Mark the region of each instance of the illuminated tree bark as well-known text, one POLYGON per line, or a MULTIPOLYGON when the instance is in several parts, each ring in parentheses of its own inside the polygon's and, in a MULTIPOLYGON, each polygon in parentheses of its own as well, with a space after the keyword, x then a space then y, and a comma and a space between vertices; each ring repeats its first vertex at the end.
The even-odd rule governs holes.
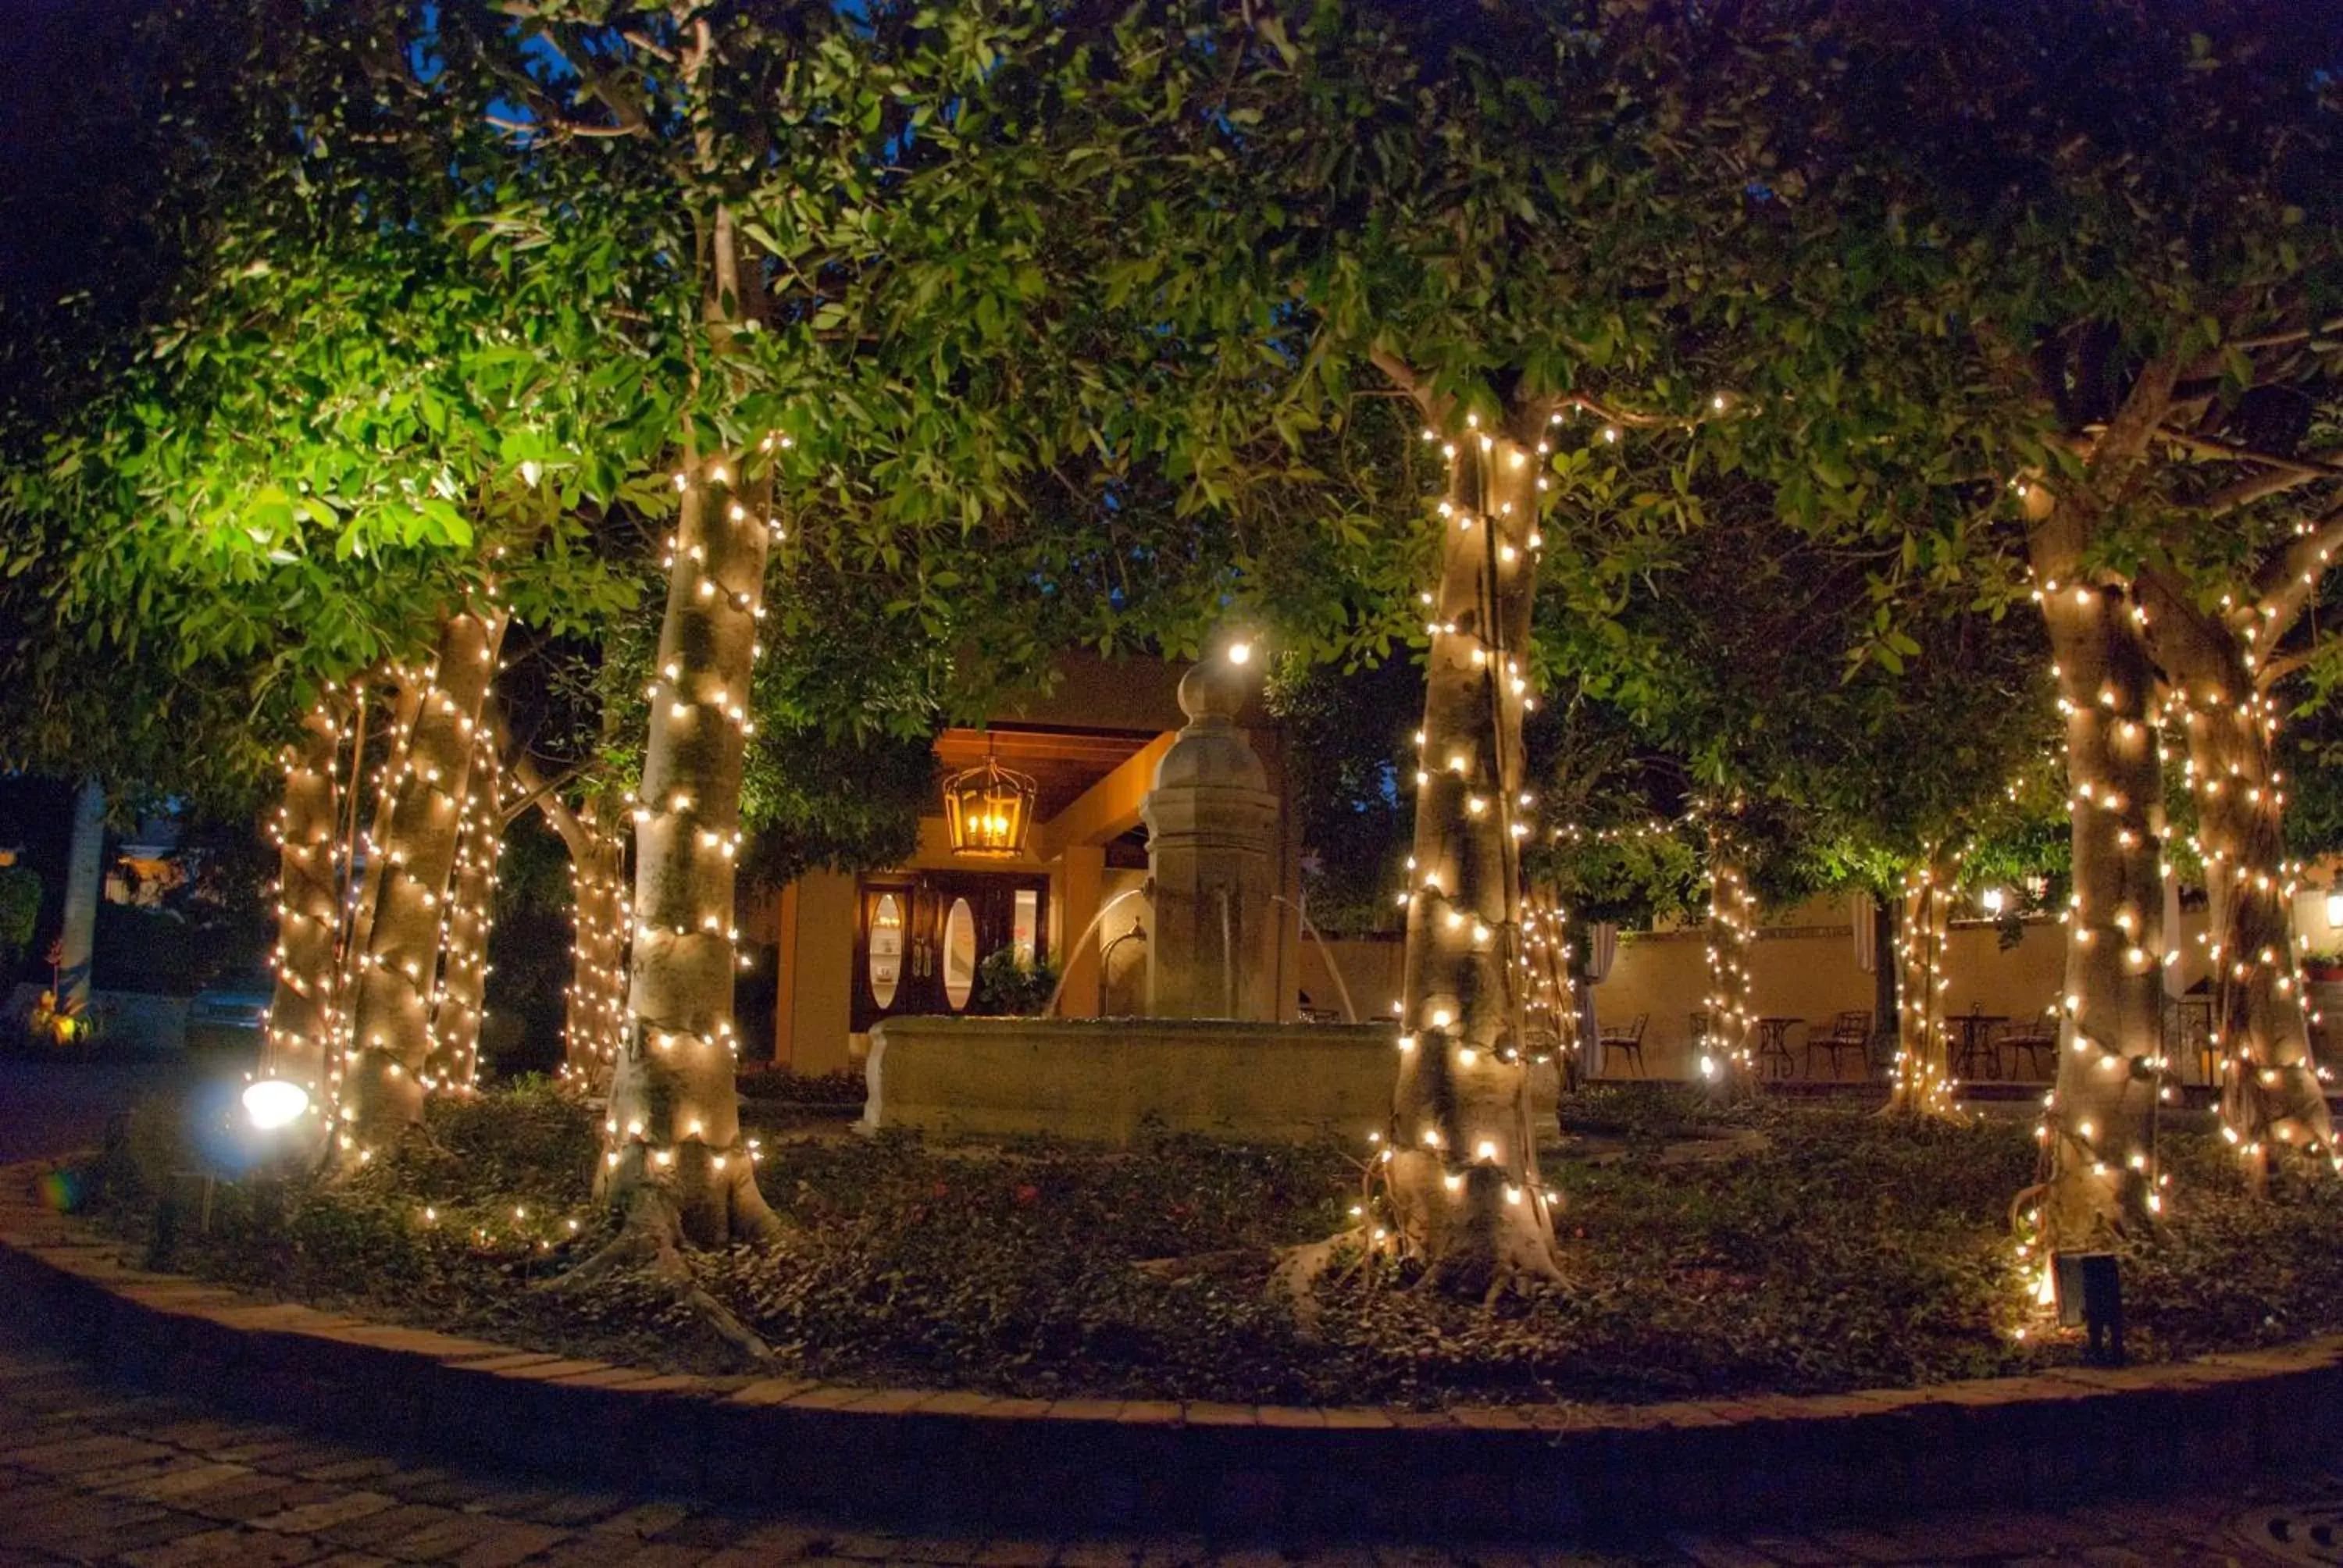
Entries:
POLYGON ((1574 985, 1570 970, 1566 910, 1549 889, 1543 894, 1531 892, 1523 918, 1530 992, 1525 1008, 1532 1016, 1544 1013, 1559 1079, 1565 1089, 1574 1089, 1581 1080, 1583 1042, 1574 985))
POLYGON ((459 822, 478 725, 508 616, 492 604, 469 607, 443 622, 437 653, 419 689, 415 721, 388 761, 385 789, 390 796, 388 833, 374 844, 381 865, 376 901, 353 993, 350 1041, 342 1095, 342 1151, 362 1163, 420 1120, 431 1046, 431 1002, 440 952, 444 912, 457 856, 459 822))
POLYGON ((624 840, 603 821, 604 807, 597 800, 584 813, 585 844, 572 848, 576 955, 573 982, 568 997, 564 1075, 591 1095, 606 1092, 626 1037, 627 941, 631 924, 627 897, 624 840))
POLYGON ((733 460, 717 457, 686 467, 637 821, 636 919, 627 1040, 613 1074, 609 1115, 613 1143, 606 1157, 610 1193, 623 1205, 645 1195, 671 1204, 687 1241, 703 1247, 770 1236, 779 1226, 755 1187, 749 1153, 739 1133, 735 1091, 737 1044, 731 1012, 736 960, 733 919, 739 798, 755 624, 769 538, 762 504, 733 460))
POLYGON ((2055 504, 2038 485, 2029 491, 2031 562, 2045 613, 2066 726, 2073 869, 2065 990, 2060 1000, 2058 1070, 2043 1125, 2046 1169, 2038 1213, 2044 1243, 2052 1248, 2088 1248, 2161 1206, 2154 1148, 2155 1111, 2161 1085, 2162 967, 2165 958, 2161 786, 2151 669, 2139 611, 2121 587, 2081 580, 2086 534, 2077 508, 2055 504))
POLYGON ((560 1077, 567 1085, 592 1097, 605 1094, 626 1037, 626 947, 631 922, 626 904, 624 842, 608 820, 604 794, 593 792, 581 809, 573 809, 525 757, 516 760, 516 778, 561 839, 570 858, 573 897, 573 980, 566 994, 565 1048, 560 1077))
POLYGON ((2299 538, 2271 568, 2269 591, 2218 614, 2199 611, 2173 580, 2152 571, 2144 578, 2151 607, 2149 638, 2168 681, 2167 714, 2177 718, 2187 737, 2187 776, 2198 819, 2197 841, 2209 903, 2207 961, 2213 984, 2213 1047, 2221 1071, 2221 1125, 2256 1189, 2265 1184, 2273 1156, 2288 1149, 2336 1161, 2331 1119, 2311 1048, 2308 1016, 2289 915, 2297 878, 2284 859, 2281 822, 2286 790, 2275 757, 2281 717, 2268 690, 2279 667, 2269 653, 2309 597, 2333 541, 2315 532, 2299 538))
POLYGON ((327 1104, 327 1074, 328 1053, 340 1036, 337 1005, 340 880, 337 870, 341 796, 338 764, 346 733, 342 703, 331 696, 313 708, 303 720, 300 738, 284 755, 285 786, 273 832, 279 852, 277 891, 278 936, 274 956, 277 973, 260 1075, 300 1084, 309 1097, 309 1115, 321 1117, 327 1104))
MULTIPOLYGON (((393 685, 384 758, 368 780, 374 792, 371 826, 357 841, 362 864, 357 898, 353 901, 342 940, 337 986, 338 1033, 326 1062, 330 1097, 337 1105, 354 1053, 353 1000, 367 955, 388 860, 385 851, 391 839, 397 798, 393 780, 397 760, 406 755, 420 709, 425 682, 419 671, 395 668, 389 673, 393 685)), ((352 762, 353 821, 360 806, 363 748, 352 762)))
POLYGON ((1947 985, 1946 953, 1957 861, 1933 846, 1922 865, 1906 875, 1901 892, 1895 955, 1898 965, 1897 1053, 1887 1112, 1950 1117, 1955 1111, 1944 993, 1947 985))
POLYGON ((492 921, 496 869, 501 845, 500 765, 484 724, 478 729, 458 830, 458 851, 443 929, 442 964, 431 1023, 431 1048, 424 1076, 426 1091, 468 1090, 477 1082, 487 968, 487 945, 492 921))
POLYGON ((1538 1171, 1523 1037, 1528 963, 1518 846, 1525 834, 1521 717, 1530 696, 1523 669, 1541 537, 1537 527, 1544 411, 1518 414, 1505 429, 1482 429, 1471 416, 1443 421, 1450 460, 1441 577, 1433 599, 1405 951, 1401 1064, 1384 1161, 1399 1237, 1439 1284, 1494 1293, 1520 1277, 1561 1278, 1548 1197, 1538 1171))
POLYGON ((1708 837, 1711 895, 1705 950, 1710 988, 1703 1001, 1708 1015, 1707 1045, 1700 1065, 1704 1079, 1734 1094, 1755 1091, 1755 1063, 1749 1041, 1755 1020, 1748 949, 1756 930, 1756 900, 1728 830, 1712 822, 1708 837))

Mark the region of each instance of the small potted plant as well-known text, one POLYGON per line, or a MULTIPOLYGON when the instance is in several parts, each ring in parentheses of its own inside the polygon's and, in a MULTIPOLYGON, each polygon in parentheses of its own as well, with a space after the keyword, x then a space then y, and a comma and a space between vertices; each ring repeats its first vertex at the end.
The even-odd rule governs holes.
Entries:
POLYGON ((2329 950, 2305 952, 2300 961, 2305 979, 2311 983, 2343 983, 2343 954, 2329 950))
POLYGON ((1033 1016, 1043 1012, 1058 984, 1058 970, 1045 960, 1030 964, 1022 960, 1014 947, 1004 946, 987 955, 978 966, 975 1002, 970 1010, 972 1014, 1000 1016, 1033 1016))

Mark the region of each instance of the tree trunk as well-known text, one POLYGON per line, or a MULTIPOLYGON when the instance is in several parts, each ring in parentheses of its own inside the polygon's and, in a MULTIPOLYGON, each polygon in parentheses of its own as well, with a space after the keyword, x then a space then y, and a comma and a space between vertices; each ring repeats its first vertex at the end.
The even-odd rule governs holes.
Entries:
POLYGON ((2296 884, 2284 861, 2281 829, 2282 780, 2274 762, 2278 714, 2234 656, 2221 668, 2175 680, 2176 696, 2186 710, 2189 783, 2197 805, 2209 909, 2208 942, 2214 996, 2212 1040, 2221 1070, 2221 1122, 2257 1190, 2266 1182, 2271 1155, 2287 1147, 2334 1160, 2332 1124, 2311 1050, 2308 1012, 2288 916, 2296 884))
POLYGON ((688 466, 680 499, 637 823, 635 925, 628 1038, 612 1079, 605 1179, 613 1201, 623 1209, 651 1189, 672 1204, 685 1241, 700 1247, 774 1235, 779 1225, 758 1191, 736 1112, 737 1042, 731 1015, 736 960, 733 916, 739 799, 755 627, 769 541, 763 500, 733 461, 720 457, 688 466))
POLYGON ((73 800, 67 866, 55 967, 55 1005, 61 1015, 79 1015, 86 1009, 92 986, 96 912, 102 894, 106 830, 106 796, 102 784, 93 777, 80 783, 73 800))
POLYGON ((604 821, 605 809, 598 798, 581 816, 585 843, 573 848, 575 971, 568 995, 564 1075, 588 1094, 606 1094, 626 1036, 626 949, 630 922, 627 903, 624 842, 604 821))
POLYGON ((382 865, 351 1007, 351 1039, 343 1092, 341 1148, 360 1163, 392 1143, 421 1118, 431 1040, 431 1004, 470 761, 507 617, 501 608, 468 608, 443 621, 437 651, 418 694, 415 722, 387 764, 386 791, 391 796, 388 833, 373 845, 382 865))
POLYGON ((1705 950, 1710 988, 1703 1001, 1708 1016, 1707 1044, 1700 1064, 1704 1080, 1735 1096, 1755 1092, 1755 1064, 1749 1042, 1755 1021, 1748 947, 1756 928, 1756 900, 1728 831, 1713 822, 1708 833, 1708 853, 1712 888, 1705 950))
POLYGON ((322 1116, 328 1103, 327 1075, 328 1052, 338 1040, 338 943, 342 886, 337 872, 340 818, 339 759, 346 734, 337 691, 319 702, 304 719, 299 741, 284 751, 285 786, 273 832, 279 852, 277 910, 279 922, 275 958, 276 978, 260 1076, 285 1079, 301 1086, 309 1096, 310 1114, 322 1116))
MULTIPOLYGON (((338 1033, 327 1057, 327 1080, 337 1118, 349 1064, 355 1060, 354 1010, 359 975, 366 962, 375 918, 389 862, 387 855, 398 797, 392 776, 410 745, 426 684, 418 673, 395 668, 391 674, 393 687, 383 759, 370 777, 374 791, 373 821, 359 841, 363 862, 357 896, 350 908, 341 946, 337 984, 338 1033)), ((352 815, 358 810, 363 752, 352 759, 352 815)))
POLYGON ((608 821, 606 797, 597 790, 581 809, 574 809, 538 777, 526 756, 517 762, 517 777, 561 839, 570 858, 573 895, 573 978, 566 994, 565 1052, 560 1076, 567 1086, 590 1096, 607 1095, 616 1061, 626 1040, 626 946, 630 927, 624 884, 625 846, 608 821))
POLYGON ((487 946, 492 921, 497 862, 501 849, 500 765, 486 724, 476 729, 442 946, 442 966, 431 1024, 432 1044, 424 1076, 427 1091, 470 1090, 477 1082, 487 968, 487 946))
MULTIPOLYGON (((1575 1090, 1581 1081, 1583 1047, 1574 984, 1570 972, 1566 911, 1557 896, 1530 894, 1524 914, 1524 941, 1531 960, 1528 966, 1530 993, 1526 1006, 1530 1014, 1544 1013, 1559 1081, 1565 1090, 1575 1090)), ((1532 1065, 1542 1064, 1545 1059, 1538 1056, 1532 1065)))
POLYGON ((1529 693, 1524 674, 1538 547, 1539 429, 1483 433, 1468 417, 1464 430, 1451 430, 1449 496, 1440 508, 1444 540, 1430 651, 1405 950, 1401 1062, 1385 1163, 1400 1238, 1442 1285, 1493 1292, 1523 1276, 1561 1277, 1547 1194, 1539 1175, 1522 1038, 1527 960, 1519 857, 1523 809, 1521 717, 1529 693))
POLYGON ((1899 975, 1896 1070, 1886 1110, 1891 1113, 1949 1117, 1955 1114, 1944 993, 1948 982, 1946 960, 1956 864, 1933 846, 1922 865, 1905 878, 1895 951, 1899 975))
POLYGON ((2046 1245, 2073 1250, 2099 1245, 2114 1231, 2158 1208, 2154 1115, 2161 1083, 2163 910, 2161 779, 2152 701, 2153 678, 2137 608, 2121 589, 2076 581, 2082 551, 2054 518, 2034 529, 2034 558, 2066 724, 2073 875, 2056 1081, 2044 1120, 2047 1170, 2040 1218, 2046 1245))

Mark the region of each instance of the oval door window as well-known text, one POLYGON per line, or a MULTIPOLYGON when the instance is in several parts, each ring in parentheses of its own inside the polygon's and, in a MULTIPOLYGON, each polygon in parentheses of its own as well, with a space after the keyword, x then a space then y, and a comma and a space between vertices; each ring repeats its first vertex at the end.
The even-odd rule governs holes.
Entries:
POLYGON ((878 1009, 883 1011, 892 1006, 900 980, 904 945, 904 922, 900 905, 893 893, 881 895, 874 910, 869 945, 869 978, 872 998, 878 1009))
POLYGON ((972 994, 977 965, 977 930, 972 909, 965 898, 956 899, 947 917, 943 933, 943 977, 946 1000, 955 1011, 965 1009, 972 994))

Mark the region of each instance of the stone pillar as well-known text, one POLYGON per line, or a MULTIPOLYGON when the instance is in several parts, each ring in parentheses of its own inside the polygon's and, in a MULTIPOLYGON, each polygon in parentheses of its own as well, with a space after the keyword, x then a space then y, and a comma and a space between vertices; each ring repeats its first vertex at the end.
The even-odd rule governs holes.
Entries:
POLYGON ((90 989, 96 919, 100 889, 105 833, 105 796, 101 785, 95 779, 84 781, 75 794, 63 907, 58 982, 60 1005, 86 1001, 90 989))
POLYGON ((1179 703, 1190 721, 1161 760, 1141 813, 1148 830, 1154 927, 1147 953, 1150 1016, 1266 1020, 1277 1017, 1279 913, 1273 902, 1278 869, 1279 799, 1268 788, 1265 769, 1232 722, 1244 699, 1244 679, 1235 666, 1213 659, 1191 669, 1179 685, 1179 703))

